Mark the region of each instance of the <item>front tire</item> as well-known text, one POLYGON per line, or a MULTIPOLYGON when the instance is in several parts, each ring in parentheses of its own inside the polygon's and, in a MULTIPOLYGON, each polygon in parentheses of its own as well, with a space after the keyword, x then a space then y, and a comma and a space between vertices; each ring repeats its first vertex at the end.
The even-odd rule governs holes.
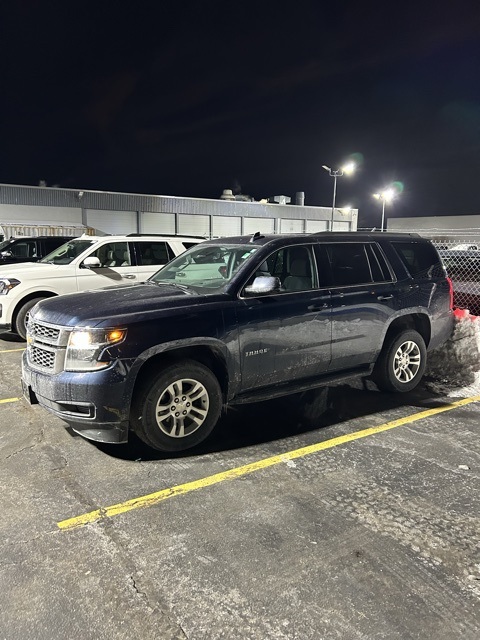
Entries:
POLYGON ((26 340, 28 316, 31 309, 40 301, 46 299, 43 297, 38 297, 30 300, 21 306, 17 313, 15 321, 15 332, 24 340, 26 340))
POLYGON ((218 380, 208 368, 201 364, 192 360, 184 360, 167 366, 151 381, 147 381, 136 393, 132 404, 131 423, 134 431, 147 445, 164 452, 174 452, 186 450, 199 444, 211 433, 219 418, 222 406, 222 396, 218 380))
POLYGON ((392 392, 408 392, 414 389, 421 381, 426 365, 427 353, 425 343, 421 335, 416 330, 406 330, 386 341, 374 369, 372 378, 380 390, 392 392))

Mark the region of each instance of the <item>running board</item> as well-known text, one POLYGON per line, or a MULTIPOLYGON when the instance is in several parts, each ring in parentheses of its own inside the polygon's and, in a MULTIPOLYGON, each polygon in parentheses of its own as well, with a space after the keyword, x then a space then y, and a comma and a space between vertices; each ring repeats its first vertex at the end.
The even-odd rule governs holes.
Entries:
POLYGON ((320 377, 304 379, 296 383, 283 383, 267 388, 262 388, 248 391, 238 395, 229 401, 230 405, 244 404, 262 401, 293 394, 299 393, 324 386, 354 377, 362 377, 370 375, 373 369, 373 365, 363 365, 363 366, 345 371, 323 375, 320 377))

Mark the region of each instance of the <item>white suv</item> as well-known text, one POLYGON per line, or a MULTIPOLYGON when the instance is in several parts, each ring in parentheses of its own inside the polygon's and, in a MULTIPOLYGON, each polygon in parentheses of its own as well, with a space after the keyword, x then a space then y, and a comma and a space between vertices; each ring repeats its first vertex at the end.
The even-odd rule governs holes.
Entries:
POLYGON ((160 267, 192 246, 203 240, 204 238, 172 236, 145 236, 132 234, 127 236, 82 236, 65 243, 36 263, 27 263, 0 267, 0 332, 13 331, 25 339, 26 335, 26 321, 30 310, 36 303, 45 298, 63 294, 106 287, 113 285, 141 282, 157 271, 160 267))

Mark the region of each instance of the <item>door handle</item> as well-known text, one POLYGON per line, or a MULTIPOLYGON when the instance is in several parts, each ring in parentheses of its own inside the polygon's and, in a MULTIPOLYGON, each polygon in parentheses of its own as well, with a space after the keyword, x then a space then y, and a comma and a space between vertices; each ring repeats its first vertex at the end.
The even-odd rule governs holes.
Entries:
POLYGON ((384 296, 380 295, 381 296, 377 296, 377 300, 381 301, 384 300, 388 300, 393 298, 393 295, 388 295, 384 296))
POLYGON ((136 275, 134 274, 125 274, 122 276, 126 279, 136 279, 136 275))

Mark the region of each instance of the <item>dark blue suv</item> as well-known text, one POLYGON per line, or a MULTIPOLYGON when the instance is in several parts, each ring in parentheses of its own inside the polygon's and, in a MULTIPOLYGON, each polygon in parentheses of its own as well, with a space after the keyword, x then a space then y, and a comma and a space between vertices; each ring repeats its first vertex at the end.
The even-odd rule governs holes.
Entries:
POLYGON ((210 434, 225 406, 267 399, 303 391, 353 376, 371 376, 381 390, 406 393, 418 385, 425 370, 427 351, 446 342, 453 328, 452 289, 435 246, 416 234, 364 233, 357 232, 235 237, 212 240, 197 245, 168 263, 146 282, 45 299, 32 309, 28 326, 28 344, 23 361, 23 383, 26 396, 53 412, 84 437, 101 442, 126 442, 130 428, 149 445, 162 451, 178 451, 197 445, 210 434))

